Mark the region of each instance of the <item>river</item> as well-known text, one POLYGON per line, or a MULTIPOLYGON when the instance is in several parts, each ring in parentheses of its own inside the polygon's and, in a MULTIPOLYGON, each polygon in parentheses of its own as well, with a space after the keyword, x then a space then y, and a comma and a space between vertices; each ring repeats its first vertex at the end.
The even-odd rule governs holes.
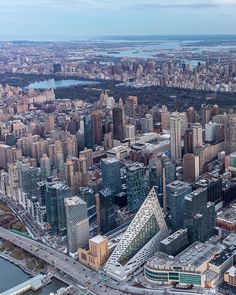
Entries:
MULTIPOLYGON (((0 259, 0 293, 1 293, 25 281, 31 278, 18 267, 11 263, 1 258, 0 259)), ((23 294, 26 295, 48 295, 52 292, 56 292, 60 288, 65 286, 65 284, 55 279, 53 279, 51 284, 48 285, 36 292, 30 291, 29 291, 23 294)))

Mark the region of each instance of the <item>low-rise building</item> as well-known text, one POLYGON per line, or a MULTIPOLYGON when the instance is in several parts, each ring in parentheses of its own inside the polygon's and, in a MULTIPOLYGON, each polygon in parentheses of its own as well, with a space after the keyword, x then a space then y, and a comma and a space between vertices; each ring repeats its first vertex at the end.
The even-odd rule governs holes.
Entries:
MULTIPOLYGON (((209 274, 208 263, 218 254, 222 251, 218 246, 208 243, 195 242, 185 250, 180 253, 174 257, 166 254, 162 252, 157 252, 152 258, 148 260, 145 266, 145 277, 149 282, 159 284, 169 284, 173 283, 182 284, 205 287, 206 285, 206 281, 209 280, 209 274)), ((211 272, 212 281, 216 279, 217 273, 211 272)))
POLYGON ((225 272, 224 277, 224 281, 230 285, 236 287, 236 267, 234 266, 231 267, 225 272))
POLYGON ((178 254, 180 252, 187 247, 188 243, 188 233, 187 229, 179 229, 179 230, 175 232, 169 236, 165 239, 161 241, 160 246, 160 251, 161 251, 169 255, 174 256, 178 254))
POLYGON ((97 270, 101 268, 104 265, 108 258, 109 253, 108 242, 108 238, 100 235, 98 235, 89 240, 89 249, 84 249, 80 248, 78 253, 79 255, 79 261, 83 264, 93 269, 97 270))
POLYGON ((229 207, 228 207, 220 212, 219 212, 217 217, 216 220, 216 226, 217 226, 229 232, 235 232, 236 230, 236 203, 234 203, 229 207))

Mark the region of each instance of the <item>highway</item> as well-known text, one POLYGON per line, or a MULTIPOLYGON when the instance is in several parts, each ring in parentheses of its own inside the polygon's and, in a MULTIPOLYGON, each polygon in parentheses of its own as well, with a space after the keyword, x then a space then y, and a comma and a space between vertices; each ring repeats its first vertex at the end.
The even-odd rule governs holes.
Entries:
POLYGON ((92 295, 97 294, 102 295, 106 294, 111 295, 125 294, 124 292, 110 288, 104 285, 101 281, 101 277, 99 273, 94 271, 90 269, 66 255, 37 241, 27 238, 5 229, 0 226, 0 238, 9 241, 17 246, 22 249, 41 259, 49 264, 53 266, 67 277, 73 279, 80 290, 81 294, 87 294, 92 295))
POLYGON ((195 295, 204 293, 199 293, 193 290, 187 292, 182 290, 175 290, 168 288, 166 293, 164 288, 156 289, 146 289, 131 287, 127 282, 119 283, 106 276, 100 272, 93 271, 70 257, 60 252, 37 241, 25 237, 0 227, 0 238, 12 242, 12 243, 53 266, 64 278, 74 282, 78 289, 78 294, 83 295, 103 295, 105 294, 110 295, 139 294, 161 295, 162 294, 175 294, 184 295, 191 294, 195 295))
POLYGON ((92 276, 97 275, 97 273, 82 265, 78 262, 74 260, 70 257, 38 242, 19 235, 5 229, 1 227, 0 230, 0 237, 3 239, 11 242, 17 246, 23 249, 37 257, 52 265, 57 269, 66 274, 70 277, 74 279, 77 283, 83 286, 90 280, 92 276))
POLYGON ((26 210, 15 201, 12 199, 4 195, 0 194, 0 201, 1 201, 7 205, 19 219, 23 222, 31 236, 38 240, 40 240, 42 235, 43 235, 43 232, 36 223, 32 217, 28 214, 26 210))

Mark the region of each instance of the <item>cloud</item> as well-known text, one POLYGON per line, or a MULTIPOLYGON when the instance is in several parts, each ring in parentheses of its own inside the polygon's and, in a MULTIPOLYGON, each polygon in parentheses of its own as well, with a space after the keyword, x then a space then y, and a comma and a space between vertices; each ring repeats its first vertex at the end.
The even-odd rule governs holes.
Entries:
POLYGON ((167 8, 171 9, 182 8, 196 8, 201 9, 208 8, 225 7, 229 7, 236 6, 236 0, 171 0, 10 0, 4 1, 0 0, 0 9, 13 9, 17 7, 45 7, 45 9, 52 7, 64 9, 89 10, 94 10, 99 9, 104 10, 129 9, 133 8, 136 9, 140 8, 155 9, 163 9, 167 8))

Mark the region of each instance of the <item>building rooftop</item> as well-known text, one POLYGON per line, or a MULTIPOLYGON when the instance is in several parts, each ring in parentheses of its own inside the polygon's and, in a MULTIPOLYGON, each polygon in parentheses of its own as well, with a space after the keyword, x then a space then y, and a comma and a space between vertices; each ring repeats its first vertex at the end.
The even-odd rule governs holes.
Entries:
POLYGON ((172 241, 181 236, 183 235, 181 234, 187 233, 187 229, 179 229, 179 230, 175 232, 171 235, 169 236, 165 239, 161 241, 161 243, 167 245, 171 243, 172 241))
POLYGON ((73 197, 67 198, 64 200, 65 206, 75 206, 79 204, 87 204, 84 200, 77 196, 75 196, 73 197))
POLYGON ((185 199, 191 201, 197 196, 201 193, 207 189, 204 188, 200 188, 192 192, 185 197, 185 199))
POLYGON ((204 281, 208 282, 212 282, 212 280, 218 277, 218 273, 214 272, 210 270, 208 270, 204 273, 206 277, 206 280, 204 281))
POLYGON ((167 185, 167 187, 171 188, 172 189, 181 189, 187 187, 189 188, 190 186, 190 184, 182 181, 176 180, 172 182, 167 185))
POLYGON ((196 183, 197 186, 203 187, 207 187, 209 183, 214 182, 220 181, 219 180, 219 178, 216 172, 217 171, 211 171, 213 172, 208 173, 210 172, 204 173, 204 174, 200 176, 200 178, 196 183))
POLYGON ((222 253, 216 255, 209 263, 210 263, 216 266, 220 266, 225 262, 231 257, 232 257, 232 253, 231 253, 225 251, 221 252, 222 253))
POLYGON ((106 164, 108 164, 120 162, 120 161, 115 158, 108 158, 100 160, 102 161, 106 164))
POLYGON ((236 204, 235 202, 232 206, 227 208, 220 212, 218 216, 217 215, 217 220, 220 221, 224 222, 225 223, 232 224, 230 225, 236 224, 236 204))
POLYGON ((236 246, 236 233, 233 233, 231 234, 224 239, 223 242, 226 246, 236 246))
POLYGON ((153 263, 159 266, 165 265, 166 266, 176 266, 174 265, 182 266, 186 266, 190 267, 197 268, 200 266, 214 255, 218 253, 220 249, 218 246, 212 244, 208 244, 199 242, 195 242, 186 249, 174 257, 161 252, 157 252, 148 262, 153 264, 153 263))
POLYGON ((229 268, 226 273, 227 273, 232 277, 236 278, 236 267, 234 266, 233 266, 229 268))
POLYGON ((98 244, 107 240, 106 239, 105 237, 101 235, 98 235, 94 237, 89 240, 91 242, 98 244))
POLYGON ((134 171, 141 168, 144 168, 144 165, 142 163, 134 162, 136 163, 132 163, 132 164, 127 166, 127 169, 130 171, 134 171))

